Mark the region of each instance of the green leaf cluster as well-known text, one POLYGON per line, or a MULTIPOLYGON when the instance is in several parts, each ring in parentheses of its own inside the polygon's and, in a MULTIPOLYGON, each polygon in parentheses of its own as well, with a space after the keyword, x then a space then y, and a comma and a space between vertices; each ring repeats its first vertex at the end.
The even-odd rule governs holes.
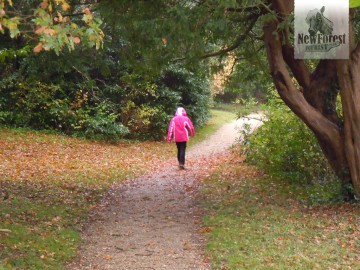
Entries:
POLYGON ((343 188, 340 183, 340 181, 332 171, 327 161, 324 157, 314 135, 309 130, 280 100, 274 99, 270 103, 264 110, 266 119, 263 125, 253 134, 245 134, 246 139, 244 149, 247 162, 254 164, 265 171, 273 177, 285 179, 297 187, 301 186, 304 187, 307 199, 314 203, 326 201, 331 201, 343 199, 343 188))

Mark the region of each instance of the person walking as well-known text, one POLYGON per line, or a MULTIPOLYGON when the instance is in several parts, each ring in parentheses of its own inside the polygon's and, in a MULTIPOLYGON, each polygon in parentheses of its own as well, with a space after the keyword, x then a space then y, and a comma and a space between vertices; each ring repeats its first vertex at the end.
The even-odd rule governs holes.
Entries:
POLYGON ((185 154, 187 141, 189 140, 189 136, 195 136, 195 130, 193 125, 190 119, 187 115, 186 110, 182 107, 178 107, 175 113, 175 116, 171 119, 168 130, 167 139, 168 142, 175 141, 177 148, 177 157, 179 164, 179 169, 184 169, 185 163, 185 154))

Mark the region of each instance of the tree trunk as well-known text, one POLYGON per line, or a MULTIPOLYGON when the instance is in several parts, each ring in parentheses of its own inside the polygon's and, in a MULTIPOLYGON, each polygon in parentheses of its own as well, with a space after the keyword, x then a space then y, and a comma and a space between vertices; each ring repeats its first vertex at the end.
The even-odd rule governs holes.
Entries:
POLYGON ((352 182, 358 195, 360 194, 360 75, 360 44, 353 51, 349 60, 339 60, 337 63, 337 67, 339 82, 341 88, 340 93, 342 102, 344 118, 344 145, 352 182))
MULTIPOLYGON (((334 102, 333 98, 326 102, 321 100, 322 95, 319 92, 315 93, 312 91, 321 91, 327 94, 331 92, 329 82, 326 78, 326 72, 321 72, 321 69, 328 69, 330 65, 321 65, 324 67, 317 69, 317 75, 308 76, 305 65, 301 65, 301 61, 296 60, 286 52, 288 44, 282 42, 282 36, 278 28, 278 20, 273 20, 265 24, 264 29, 264 40, 271 74, 276 88, 280 96, 286 104, 313 132, 318 140, 323 151, 331 166, 339 177, 347 184, 350 180, 350 176, 348 172, 348 164, 345 153, 343 132, 342 128, 339 124, 339 118, 334 116, 333 112, 323 110, 326 106, 334 102), (303 89, 298 89, 293 82, 293 78, 289 74, 288 67, 293 67, 292 72, 303 89), (274 36, 275 31, 278 35, 274 36)), ((288 14, 288 11, 278 11, 277 14, 288 14)), ((333 76, 337 77, 335 71, 333 76)), ((360 188, 356 190, 360 193, 360 188)), ((273 2, 282 2, 279 0, 273 2)))

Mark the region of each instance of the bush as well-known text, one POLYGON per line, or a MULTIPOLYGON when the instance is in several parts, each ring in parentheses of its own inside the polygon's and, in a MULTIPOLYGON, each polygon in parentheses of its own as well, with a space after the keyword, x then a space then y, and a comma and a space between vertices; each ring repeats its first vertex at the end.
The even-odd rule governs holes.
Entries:
POLYGON ((122 124, 117 121, 117 115, 109 110, 106 103, 101 103, 100 105, 93 109, 95 115, 85 118, 83 124, 83 131, 86 138, 92 139, 112 141, 116 141, 124 137, 129 134, 129 129, 122 124))
POLYGON ((46 129, 51 128, 51 116, 49 113, 49 109, 52 105, 54 98, 62 95, 62 91, 58 86, 39 82, 27 82, 15 76, 11 76, 11 77, 4 79, 0 88, 1 93, 0 100, 0 107, 1 115, 0 120, 2 123, 19 127, 31 127, 37 129, 46 129))
POLYGON ((170 104, 169 110, 172 115, 176 106, 182 106, 186 108, 187 113, 192 120, 195 126, 199 127, 206 123, 210 116, 210 108, 211 96, 209 80, 206 75, 193 73, 183 68, 176 66, 171 66, 164 72, 160 80, 160 87, 169 89, 179 94, 179 98, 176 104, 170 104))
POLYGON ((184 106, 194 123, 198 127, 205 123, 209 116, 210 90, 207 71, 192 72, 179 65, 172 65, 168 67, 162 67, 162 72, 154 74, 143 74, 132 68, 131 63, 125 64, 115 50, 105 50, 90 54, 84 59, 85 54, 80 51, 69 53, 64 52, 59 57, 52 53, 36 54, 30 54, 18 60, 18 64, 5 72, 0 79, 0 124, 18 127, 55 130, 69 135, 84 136, 88 138, 114 140, 124 136, 139 139, 161 139, 166 133, 167 125, 177 106, 184 106))
POLYGON ((168 122, 168 115, 164 112, 164 108, 159 105, 154 107, 144 104, 137 106, 132 102, 128 102, 130 103, 126 106, 127 110, 122 113, 126 115, 127 122, 124 122, 129 129, 132 136, 133 137, 141 139, 161 139, 165 134, 168 122))
POLYGON ((275 101, 267 107, 265 113, 267 120, 254 134, 246 136, 245 144, 246 160, 251 163, 263 169, 272 176, 289 180, 292 184, 306 188, 307 198, 312 202, 330 201, 341 199, 341 186, 340 181, 333 172, 323 154, 313 134, 286 106, 275 101))
POLYGON ((91 139, 111 141, 116 141, 124 137, 129 134, 129 129, 119 122, 117 114, 111 111, 108 104, 104 101, 99 104, 90 106, 85 104, 77 108, 73 107, 73 103, 71 103, 67 100, 61 100, 53 103, 55 105, 51 107, 50 113, 53 117, 52 120, 57 126, 57 128, 70 135, 74 135, 91 139))
POLYGON ((58 130, 66 134, 87 137, 85 138, 115 141, 127 135, 129 131, 122 123, 118 122, 118 114, 110 110, 108 102, 91 102, 87 92, 78 89, 72 97, 64 91, 57 85, 47 84, 40 82, 18 82, 13 78, 7 78, 7 84, 3 85, 2 94, 0 97, 0 123, 18 127, 28 127, 36 129, 47 129, 58 130))

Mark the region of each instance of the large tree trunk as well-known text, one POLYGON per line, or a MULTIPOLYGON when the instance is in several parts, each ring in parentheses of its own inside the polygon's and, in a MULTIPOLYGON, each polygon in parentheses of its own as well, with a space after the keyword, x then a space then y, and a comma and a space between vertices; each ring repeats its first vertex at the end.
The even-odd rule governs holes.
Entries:
POLYGON ((337 69, 340 87, 341 87, 341 91, 340 91, 343 109, 344 119, 344 133, 345 137, 344 141, 344 145, 352 182, 358 195, 360 194, 360 44, 359 44, 353 49, 349 60, 339 60, 337 63, 337 69))
POLYGON ((280 96, 287 105, 313 132, 318 140, 323 152, 336 174, 346 183, 353 181, 356 193, 360 195, 360 105, 360 92, 360 80, 358 76, 360 72, 360 49, 355 50, 350 61, 321 60, 314 72, 310 73, 303 61, 294 59, 293 48, 288 38, 289 35, 278 30, 278 26, 284 16, 289 15, 293 9, 293 1, 285 0, 271 0, 272 7, 279 16, 275 19, 266 23, 264 27, 264 40, 272 77, 276 88, 280 96), (338 77, 341 88, 341 95, 343 102, 345 121, 344 125, 336 113, 336 97, 338 93, 338 77), (294 85, 293 76, 297 81, 300 87, 294 85), (292 76, 288 73, 290 68, 292 76))

